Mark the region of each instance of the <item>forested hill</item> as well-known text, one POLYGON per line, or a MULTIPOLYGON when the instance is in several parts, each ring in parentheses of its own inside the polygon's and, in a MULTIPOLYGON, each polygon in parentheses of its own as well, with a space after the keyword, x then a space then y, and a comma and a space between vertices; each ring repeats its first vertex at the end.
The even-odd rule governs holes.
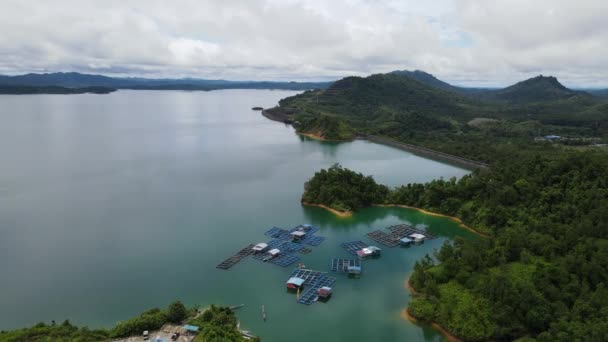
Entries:
POLYGON ((452 244, 446 244, 436 255, 437 261, 427 258, 418 263, 409 281, 420 294, 409 305, 409 313, 423 320, 438 322, 454 334, 466 340, 513 340, 527 336, 526 341, 608 341, 608 204, 608 159, 604 153, 570 152, 551 156, 519 151, 511 162, 497 163, 490 172, 465 177, 458 181, 436 181, 423 185, 409 185, 399 188, 394 194, 393 201, 457 216, 475 228, 491 233, 493 238, 474 241, 457 240, 452 244))
POLYGON ((496 99, 508 101, 516 103, 524 103, 550 101, 560 100, 574 96, 590 96, 586 93, 581 91, 575 91, 568 88, 563 85, 554 77, 541 75, 536 77, 523 81, 503 89, 485 92, 481 94, 490 99, 496 99))
POLYGON ((190 78, 170 79, 124 78, 110 77, 101 75, 85 74, 73 72, 46 73, 40 74, 32 73, 23 75, 11 76, 4 76, 0 75, 0 85, 25 86, 39 87, 46 86, 54 86, 71 88, 92 87, 108 87, 120 89, 186 90, 244 89, 281 89, 294 90, 323 89, 328 87, 331 82, 282 82, 260 81, 239 81, 217 80, 190 78))
POLYGON ((359 134, 377 135, 463 157, 488 163, 504 157, 518 148, 536 149, 541 147, 533 144, 534 138, 546 135, 559 135, 574 138, 580 141, 605 141, 608 136, 608 100, 568 89, 552 77, 537 77, 501 90, 487 90, 476 95, 466 94, 438 88, 402 73, 375 74, 368 77, 348 77, 335 82, 327 89, 310 91, 281 100, 278 108, 272 109, 274 115, 293 123, 299 132, 323 135, 321 122, 331 122, 333 132, 339 126, 341 132, 356 132, 340 135, 344 137, 359 134))
POLYGON ((460 93, 464 93, 476 90, 474 88, 467 88, 454 86, 437 78, 433 75, 423 71, 419 70, 410 71, 408 70, 397 70, 390 72, 390 74, 407 77, 414 79, 420 82, 438 89, 440 89, 460 93))

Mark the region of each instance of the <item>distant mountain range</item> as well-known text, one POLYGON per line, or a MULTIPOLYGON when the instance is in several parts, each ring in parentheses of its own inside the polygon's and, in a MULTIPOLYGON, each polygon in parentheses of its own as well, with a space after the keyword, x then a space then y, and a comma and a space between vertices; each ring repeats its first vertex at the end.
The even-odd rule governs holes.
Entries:
POLYGON ((67 73, 49 73, 39 74, 33 73, 15 76, 0 76, 0 85, 9 86, 24 86, 37 87, 54 86, 70 88, 95 87, 105 87, 119 89, 180 90, 206 90, 229 89, 278 89, 293 90, 326 89, 332 82, 283 82, 261 81, 235 81, 200 79, 191 78, 169 79, 127 78, 119 78, 97 75, 69 72, 67 73))
POLYGON ((597 96, 604 96, 608 95, 608 89, 580 90, 573 90, 566 87, 559 82, 555 77, 542 75, 522 81, 508 87, 500 89, 478 88, 458 87, 438 79, 434 76, 423 71, 417 70, 413 71, 403 70, 398 70, 390 73, 390 74, 402 76, 418 81, 434 88, 469 96, 470 97, 485 100, 504 101, 512 103, 524 103, 550 101, 557 100, 579 95, 583 96, 591 94, 597 96))

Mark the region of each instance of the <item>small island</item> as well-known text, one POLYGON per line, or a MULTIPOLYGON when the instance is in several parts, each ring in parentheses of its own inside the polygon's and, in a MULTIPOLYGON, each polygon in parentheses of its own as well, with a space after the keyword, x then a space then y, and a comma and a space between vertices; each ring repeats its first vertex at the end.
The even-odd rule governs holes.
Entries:
POLYGON ((364 175, 342 167, 340 164, 335 164, 328 169, 323 169, 315 173, 313 177, 305 183, 305 190, 302 196, 301 202, 305 205, 310 205, 325 208, 342 217, 348 217, 355 211, 360 208, 370 206, 377 203, 384 203, 389 191, 388 187, 376 183, 373 177, 364 175))

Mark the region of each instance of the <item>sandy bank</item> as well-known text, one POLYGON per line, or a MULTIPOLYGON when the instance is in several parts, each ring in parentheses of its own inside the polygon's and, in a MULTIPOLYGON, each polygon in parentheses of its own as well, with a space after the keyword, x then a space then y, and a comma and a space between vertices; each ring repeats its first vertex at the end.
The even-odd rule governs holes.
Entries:
POLYGON ((331 139, 327 139, 323 137, 318 133, 307 133, 295 132, 299 135, 308 137, 312 139, 323 141, 332 142, 347 142, 352 140, 343 140, 331 139))
POLYGON ((345 212, 334 209, 325 205, 319 204, 315 204, 306 202, 302 202, 302 205, 319 207, 329 211, 338 216, 344 218, 351 217, 353 213, 351 211, 347 211, 345 212))
POLYGON ((417 210, 427 215, 447 218, 455 222, 461 227, 470 231, 478 235, 487 238, 491 237, 488 234, 482 233, 467 225, 462 222, 459 218, 443 214, 428 211, 424 209, 416 207, 406 205, 398 204, 379 204, 373 206, 386 207, 397 207, 417 210))

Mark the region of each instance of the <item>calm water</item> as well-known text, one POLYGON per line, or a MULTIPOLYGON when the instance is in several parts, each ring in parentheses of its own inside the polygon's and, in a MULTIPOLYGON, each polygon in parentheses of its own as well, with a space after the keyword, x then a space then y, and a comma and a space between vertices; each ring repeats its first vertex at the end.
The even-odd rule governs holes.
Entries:
POLYGON ((361 141, 349 143, 322 143, 297 136, 291 127, 264 119, 252 106, 270 106, 293 91, 226 90, 209 92, 121 91, 109 95, 33 96, 0 96, 0 267, 3 275, 0 284, 0 329, 10 329, 44 321, 69 319, 73 322, 96 327, 108 326, 153 306, 165 306, 175 298, 190 304, 248 305, 237 312, 244 328, 259 334, 265 341, 440 340, 440 336, 430 329, 417 327, 399 317, 410 297, 403 285, 415 261, 455 235, 471 236, 447 220, 404 209, 370 208, 349 219, 339 219, 319 208, 304 208, 298 203, 305 181, 317 170, 337 163, 374 176, 378 181, 392 185, 465 175, 467 171, 384 146, 361 141), (369 242, 364 233, 402 222, 423 225, 441 238, 411 249, 385 249, 382 258, 364 263, 364 274, 358 281, 338 275, 331 301, 306 306, 295 303, 295 295, 286 293, 284 284, 290 269, 247 259, 228 271, 215 270, 215 264, 247 244, 264 240, 263 232, 272 226, 291 227, 304 222, 318 225, 327 240, 301 260, 313 269, 327 270, 331 256, 347 256, 338 243, 359 239, 369 242), (261 322, 259 305, 266 304, 269 321, 261 322))

